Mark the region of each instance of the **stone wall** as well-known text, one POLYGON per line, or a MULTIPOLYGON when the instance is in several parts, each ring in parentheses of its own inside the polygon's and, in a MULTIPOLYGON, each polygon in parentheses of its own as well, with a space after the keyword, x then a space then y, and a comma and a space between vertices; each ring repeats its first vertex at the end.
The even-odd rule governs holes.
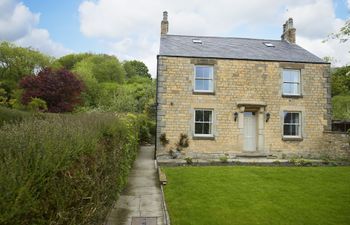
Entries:
POLYGON ((322 148, 320 153, 321 157, 323 157, 333 159, 346 159, 350 160, 350 144, 349 146, 350 140, 349 136, 347 133, 335 132, 325 132, 324 135, 324 148, 322 148))
POLYGON ((220 154, 234 154, 242 152, 242 130, 239 125, 240 121, 234 121, 234 112, 240 112, 239 104, 248 102, 264 105, 263 110, 257 112, 263 119, 267 112, 271 115, 268 122, 263 121, 263 130, 259 131, 263 137, 261 151, 270 154, 302 155, 309 156, 317 154, 322 145, 325 130, 330 130, 330 103, 329 64, 286 63, 244 60, 216 59, 205 59, 178 57, 171 57, 159 56, 158 60, 157 127, 157 155, 167 155, 170 147, 174 146, 182 132, 190 136, 190 146, 185 150, 185 154, 201 153, 220 154), (210 140, 197 140, 193 138, 194 112, 195 108, 206 108, 214 110, 214 122, 213 129, 215 138, 210 140), (193 92, 194 84, 194 68, 195 64, 208 64, 214 66, 214 94, 198 94, 193 92), (282 140, 282 119, 284 110, 294 110, 302 112, 302 139, 290 141, 282 140), (282 96, 282 68, 296 68, 301 70, 302 97, 291 98, 282 96), (170 142, 165 148, 159 142, 159 137, 162 132, 166 134, 170 142))

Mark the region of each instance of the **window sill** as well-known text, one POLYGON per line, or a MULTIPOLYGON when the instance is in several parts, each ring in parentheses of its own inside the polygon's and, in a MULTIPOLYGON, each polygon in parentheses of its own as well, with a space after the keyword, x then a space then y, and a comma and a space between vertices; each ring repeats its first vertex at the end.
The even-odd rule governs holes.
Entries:
POLYGON ((282 94, 282 98, 303 98, 303 95, 294 95, 282 94))
POLYGON ((215 92, 213 91, 196 91, 194 89, 192 93, 195 95, 215 95, 215 92))
POLYGON ((303 138, 301 137, 284 137, 286 136, 282 137, 282 140, 285 141, 303 141, 303 138))
POLYGON ((215 136, 202 136, 194 135, 192 139, 195 140, 215 140, 215 136))

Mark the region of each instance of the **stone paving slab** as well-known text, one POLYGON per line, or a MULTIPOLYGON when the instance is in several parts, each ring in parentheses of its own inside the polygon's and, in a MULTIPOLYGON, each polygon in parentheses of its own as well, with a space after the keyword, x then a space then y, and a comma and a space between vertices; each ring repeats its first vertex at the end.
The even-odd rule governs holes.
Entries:
POLYGON ((163 210, 162 195, 158 179, 157 172, 153 158, 154 154, 154 146, 143 146, 140 150, 129 176, 127 188, 120 195, 117 202, 111 211, 106 221, 106 225, 132 225, 132 218, 141 217, 156 218, 156 225, 164 225, 164 217, 163 210))

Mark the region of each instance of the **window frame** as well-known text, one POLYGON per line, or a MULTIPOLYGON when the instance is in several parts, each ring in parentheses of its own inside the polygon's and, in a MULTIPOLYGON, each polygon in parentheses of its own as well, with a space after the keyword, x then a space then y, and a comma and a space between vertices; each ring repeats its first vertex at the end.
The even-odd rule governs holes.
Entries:
POLYGON ((214 136, 214 110, 212 109, 201 108, 198 108, 194 109, 193 129, 193 136, 196 137, 213 138, 214 136), (207 122, 203 121, 196 121, 196 112, 198 111, 210 111, 211 113, 211 121, 207 122), (206 123, 211 125, 210 128, 211 128, 210 131, 212 133, 208 134, 197 134, 196 131, 196 123, 206 124, 206 123))
POLYGON ((301 69, 283 68, 282 73, 282 96, 291 97, 298 97, 302 96, 302 85, 301 78, 302 80, 301 73, 301 69), (298 82, 285 81, 284 76, 284 72, 286 71, 298 71, 298 82), (298 86, 298 94, 286 93, 284 89, 284 84, 297 84, 298 86))
POLYGON ((193 89, 195 93, 214 93, 214 66, 212 65, 196 64, 198 65, 194 65, 194 78, 193 89), (197 67, 202 67, 211 68, 211 79, 203 78, 197 78, 197 67), (211 80, 211 87, 209 87, 209 90, 204 90, 196 89, 196 80, 211 80))
POLYGON ((282 135, 284 139, 301 139, 302 137, 302 112, 300 111, 285 111, 287 110, 283 111, 282 126, 282 135), (285 135, 284 132, 284 126, 287 125, 297 125, 298 127, 298 135, 285 135), (287 113, 295 113, 299 115, 299 123, 285 123, 285 114, 287 113))

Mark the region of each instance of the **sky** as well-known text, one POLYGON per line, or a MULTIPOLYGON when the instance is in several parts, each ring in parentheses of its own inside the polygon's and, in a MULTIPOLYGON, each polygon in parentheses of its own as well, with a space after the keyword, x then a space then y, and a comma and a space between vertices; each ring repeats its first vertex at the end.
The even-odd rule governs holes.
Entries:
POLYGON ((25 47, 31 47, 53 56, 58 57, 71 53, 87 52, 111 54, 117 56, 120 61, 135 59, 143 61, 148 67, 154 78, 156 74, 156 56, 159 52, 160 22, 162 18, 162 12, 166 10, 169 14, 169 34, 239 37, 270 39, 276 40, 280 39, 283 23, 291 16, 294 20, 294 25, 296 29, 296 43, 320 57, 333 57, 333 66, 340 66, 350 64, 350 41, 340 44, 338 40, 331 40, 324 42, 328 35, 338 31, 350 17, 350 0, 206 0, 44 0, 0 0, 0 40, 6 40, 25 47))

